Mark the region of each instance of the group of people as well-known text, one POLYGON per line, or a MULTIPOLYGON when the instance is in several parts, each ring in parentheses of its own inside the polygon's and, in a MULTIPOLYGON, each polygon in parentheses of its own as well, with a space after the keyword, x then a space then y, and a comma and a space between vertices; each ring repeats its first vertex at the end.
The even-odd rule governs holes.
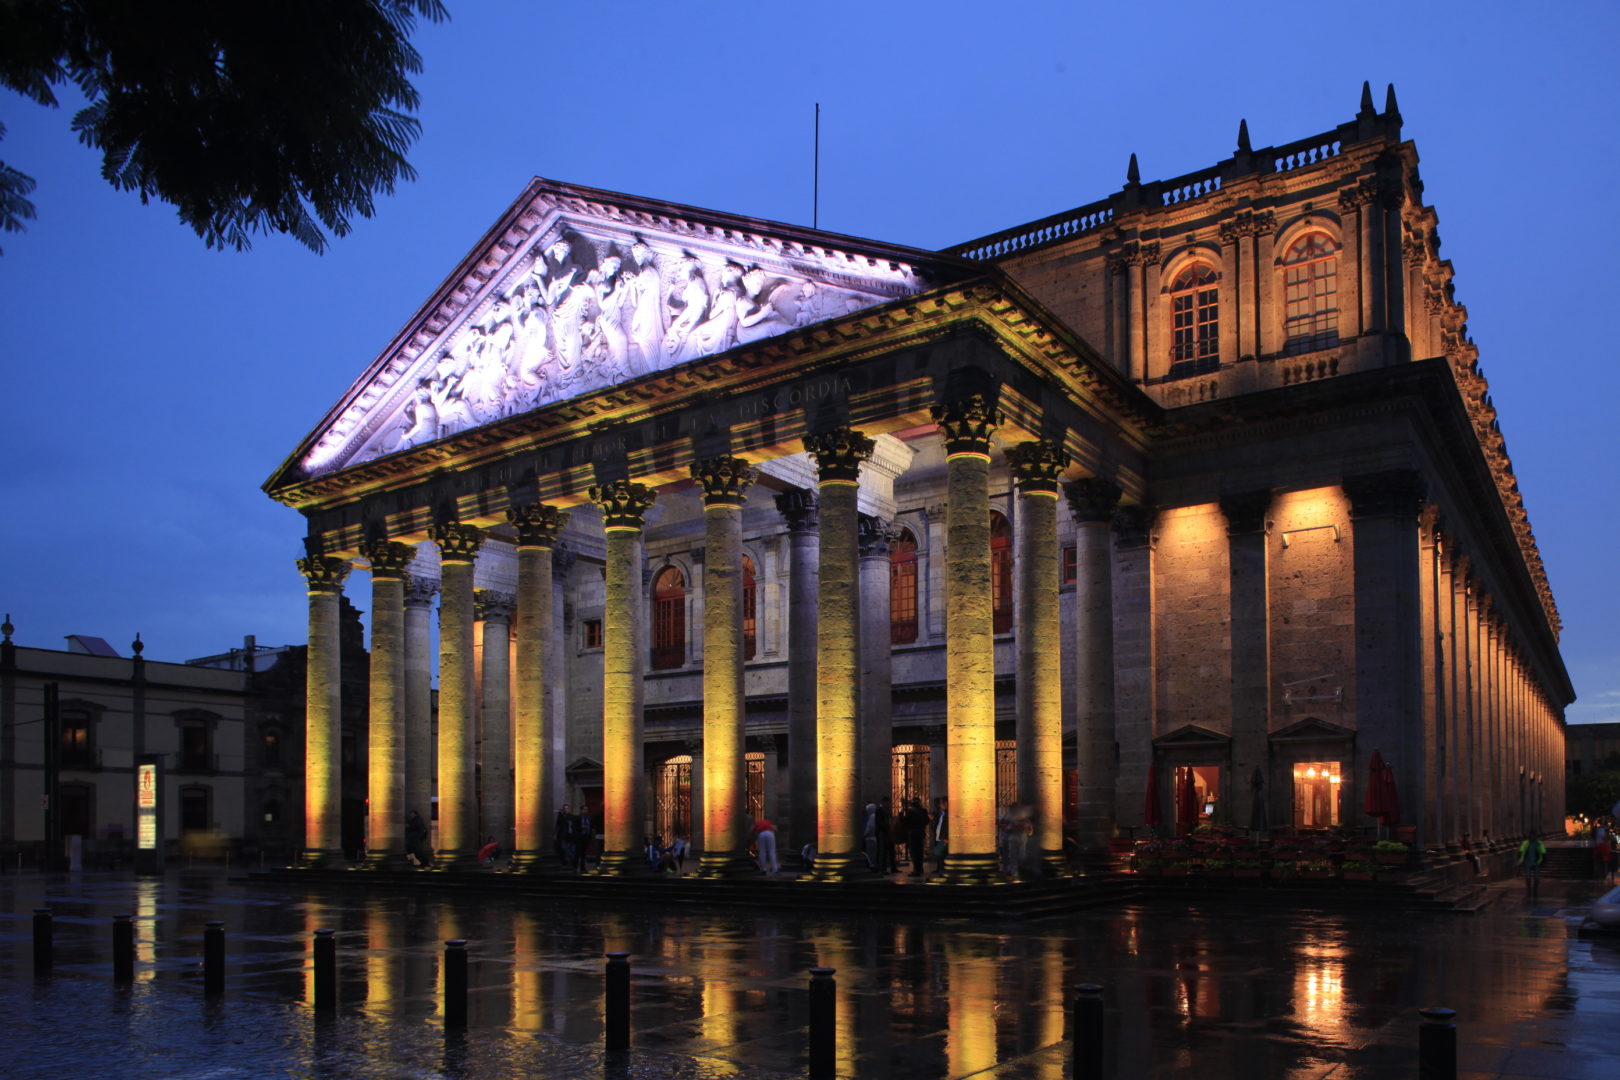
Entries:
POLYGON ((689 850, 689 844, 685 836, 677 836, 665 844, 661 844, 658 837, 648 836, 645 841, 645 853, 650 866, 664 876, 675 877, 684 873, 684 866, 689 850))
POLYGON ((554 852, 561 863, 566 867, 572 867, 579 873, 583 873, 596 848, 597 836, 595 826, 588 807, 582 805, 576 814, 568 804, 563 804, 559 809, 554 822, 554 852))

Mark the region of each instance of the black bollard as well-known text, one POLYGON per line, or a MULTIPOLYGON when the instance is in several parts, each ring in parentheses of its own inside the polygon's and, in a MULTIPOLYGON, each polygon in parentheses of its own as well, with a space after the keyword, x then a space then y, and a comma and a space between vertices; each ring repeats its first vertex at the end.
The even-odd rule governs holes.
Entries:
POLYGON ((630 969, 627 952, 613 952, 607 954, 605 977, 605 1049, 610 1052, 630 1050, 629 994, 630 986, 630 969))
POLYGON ((444 961, 444 1025, 447 1030, 466 1028, 468 1015, 468 965, 465 939, 451 939, 446 942, 444 961))
POLYGON ((1104 1015, 1103 986, 1087 983, 1076 985, 1073 1006, 1073 1060, 1072 1075, 1075 1080, 1100 1080, 1104 1075, 1104 1015))
POLYGON ((337 1007, 337 1000, 335 932, 331 929, 317 929, 314 933, 313 956, 313 1006, 318 1011, 331 1011, 337 1007))
POLYGON ((33 925, 33 952, 34 970, 36 975, 49 974, 53 966, 54 958, 53 929, 53 918, 52 909, 48 908, 34 908, 33 925))
POLYGON ((204 987, 206 995, 215 996, 223 994, 225 979, 225 945, 224 924, 220 921, 208 921, 206 925, 204 937, 204 987))
POLYGON ((809 1048, 808 1075, 811 1080, 832 1080, 836 1071, 836 983, 833 977, 837 969, 819 967, 810 969, 809 998, 809 1048))
POLYGON ((1419 1010, 1422 1021, 1419 1033, 1419 1080, 1457 1080, 1457 1037, 1455 1023, 1456 1011, 1446 1008, 1424 1008, 1419 1010))
POLYGON ((134 978, 135 945, 134 928, 131 914, 114 915, 112 938, 112 962, 114 983, 123 984, 132 982, 134 978))

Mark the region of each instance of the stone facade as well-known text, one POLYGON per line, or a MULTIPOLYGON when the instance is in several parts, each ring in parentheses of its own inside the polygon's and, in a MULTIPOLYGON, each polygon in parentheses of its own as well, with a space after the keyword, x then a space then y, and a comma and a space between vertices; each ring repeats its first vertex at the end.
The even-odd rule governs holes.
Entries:
MULTIPOLYGON (((1392 764, 1400 806, 1382 820, 1430 846, 1551 829, 1562 803, 1563 708, 1574 697, 1557 650, 1558 617, 1512 471, 1392 93, 1380 112, 1367 92, 1354 119, 1315 137, 1257 151, 1243 128, 1230 159, 1176 180, 1143 182, 1133 158, 1124 189, 1106 200, 933 254, 537 181, 265 487, 309 518, 309 556, 359 563, 382 540, 417 545, 411 573, 440 577, 430 537, 481 535, 472 573, 478 584, 519 579, 512 515, 566 508, 549 595, 517 593, 515 620, 546 606, 544 746, 512 745, 505 696, 470 680, 470 741, 440 742, 439 772, 528 759, 527 799, 546 817, 563 802, 604 811, 605 868, 625 872, 644 835, 689 835, 711 873, 735 872, 739 822, 764 815, 778 823, 785 846, 817 845, 831 877, 859 869, 861 810, 869 800, 950 796, 953 845, 943 873, 956 881, 993 878, 997 807, 1030 804, 1041 851, 1054 863, 1152 819, 1175 823, 1177 785, 1194 782, 1197 824, 1371 828, 1363 808, 1374 755, 1392 764), (618 337, 633 316, 667 326, 661 353, 644 325, 634 348, 618 337)), ((479 637, 458 622, 442 666, 479 637)))

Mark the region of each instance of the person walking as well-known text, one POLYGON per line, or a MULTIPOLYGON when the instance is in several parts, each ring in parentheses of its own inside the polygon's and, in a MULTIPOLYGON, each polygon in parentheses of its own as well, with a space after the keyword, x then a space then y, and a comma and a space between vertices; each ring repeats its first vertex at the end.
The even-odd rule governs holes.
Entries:
POLYGON ((928 816, 919 799, 913 797, 907 800, 899 820, 901 830, 912 866, 911 877, 924 877, 924 859, 928 826, 928 816))
POLYGON ((1546 847, 1539 838, 1531 837, 1520 843, 1518 854, 1518 860, 1523 869, 1527 896, 1533 898, 1539 895, 1539 885, 1541 869, 1546 857, 1546 847))
POLYGON ((776 847, 776 827, 768 819, 761 817, 755 822, 753 830, 756 842, 760 869, 767 874, 774 875, 779 870, 776 847))

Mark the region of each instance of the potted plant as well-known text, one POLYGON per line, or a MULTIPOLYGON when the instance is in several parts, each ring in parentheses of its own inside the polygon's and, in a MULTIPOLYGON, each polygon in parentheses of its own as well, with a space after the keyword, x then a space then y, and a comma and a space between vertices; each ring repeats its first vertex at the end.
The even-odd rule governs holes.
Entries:
POLYGON ((1298 863, 1296 872, 1298 877, 1321 879, 1333 878, 1337 876, 1336 869, 1332 861, 1325 857, 1314 856, 1300 859, 1298 863))
POLYGON ((1374 860, 1378 863, 1384 865, 1402 865, 1406 863, 1409 852, 1409 845, 1398 841, 1387 840, 1377 842, 1374 846, 1374 860))
POLYGON ((1133 869, 1136 874, 1157 875, 1162 871, 1161 847, 1157 840, 1136 841, 1132 858, 1133 869))
POLYGON ((1344 861, 1341 868, 1344 880, 1376 880, 1378 868, 1378 863, 1355 859, 1344 861))

